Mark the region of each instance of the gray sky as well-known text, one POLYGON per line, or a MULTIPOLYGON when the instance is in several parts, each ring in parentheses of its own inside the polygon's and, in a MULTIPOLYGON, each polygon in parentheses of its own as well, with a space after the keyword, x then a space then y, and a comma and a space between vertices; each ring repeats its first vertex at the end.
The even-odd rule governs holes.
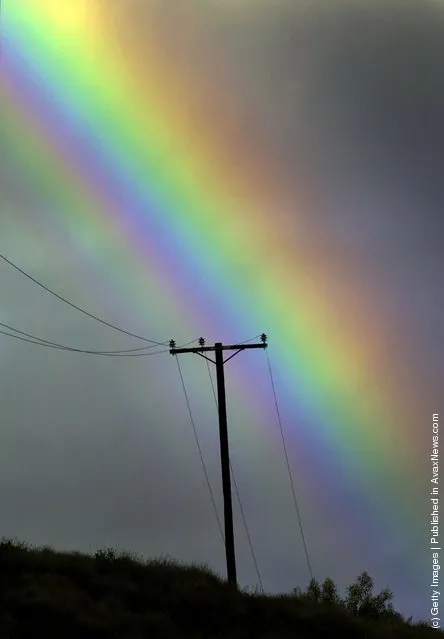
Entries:
MULTIPOLYGON (((257 115, 249 123, 239 117, 249 136, 256 129, 266 142, 270 161, 295 202, 301 182, 314 203, 302 233, 292 211, 274 212, 286 235, 294 238, 294 251, 323 251, 335 256, 330 268, 338 300, 347 301, 343 321, 351 323, 363 302, 373 309, 368 321, 377 324, 379 315, 390 325, 391 351, 399 358, 396 367, 417 423, 406 431, 419 445, 417 477, 427 487, 431 412, 438 410, 443 385, 442 292, 442 256, 444 187, 442 179, 444 90, 442 86, 444 51, 444 2, 396 0, 285 2, 191 2, 188 15, 180 13, 179 3, 121 1, 117 7, 123 27, 142 39, 149 24, 168 25, 178 37, 167 44, 197 76, 221 71, 233 86, 226 107, 241 114, 249 104, 257 115), (355 287, 359 277, 367 300, 355 287)), ((225 575, 224 555, 174 362, 167 354, 149 358, 111 359, 53 351, 0 336, 0 394, 1 398, 0 495, 3 535, 19 537, 33 543, 88 551, 108 544, 150 555, 169 554, 181 560, 205 562, 225 575)), ((69 228, 63 211, 58 212, 49 192, 39 187, 14 145, 14 137, 0 127, 0 251, 71 301, 129 330, 161 341, 175 335, 186 340, 205 332, 210 341, 220 337, 215 326, 194 324, 192 334, 184 334, 180 318, 167 314, 168 306, 147 274, 146 299, 141 295, 142 281, 130 282, 123 266, 110 273, 110 250, 105 238, 90 250, 87 238, 69 228)), ((429 605, 426 579, 431 577, 427 547, 428 505, 425 499, 414 531, 398 530, 391 540, 370 548, 379 530, 362 530, 351 501, 337 493, 330 513, 320 513, 306 498, 304 505, 308 538, 320 580, 330 574, 342 587, 367 568, 381 588, 389 583, 403 612, 426 617, 429 605), (346 525, 336 514, 340 506, 362 545, 338 559, 337 539, 346 525), (409 561, 419 566, 417 583, 403 571, 409 561)), ((284 466, 266 462, 270 454, 278 455, 279 439, 257 444, 255 426, 237 397, 234 382, 227 380, 232 409, 231 447, 239 485, 266 591, 284 591, 308 581, 284 466)), ((1 322, 54 341, 78 347, 109 350, 138 347, 139 343, 100 325, 58 302, 8 267, 0 263, 1 322)), ((204 366, 190 357, 181 360, 220 514, 222 510, 216 413, 204 366)), ((240 584, 257 583, 237 506, 236 528, 240 584)), ((291 447, 292 464, 299 468, 297 482, 310 481, 300 469, 305 462, 295 445, 291 447)), ((233 376, 246 373, 239 363, 233 363, 233 376)))

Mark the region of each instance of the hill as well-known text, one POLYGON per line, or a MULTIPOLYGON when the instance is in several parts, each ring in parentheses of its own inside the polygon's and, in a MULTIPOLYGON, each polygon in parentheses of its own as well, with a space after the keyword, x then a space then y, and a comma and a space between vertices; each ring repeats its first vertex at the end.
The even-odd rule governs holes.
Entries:
POLYGON ((34 548, 18 542, 3 540, 0 544, 0 639, 143 639, 283 639, 333 636, 371 639, 428 637, 437 632, 424 624, 413 625, 396 613, 374 615, 353 614, 341 604, 317 601, 308 593, 274 596, 237 591, 205 567, 181 565, 168 559, 144 561, 134 556, 109 550, 101 551, 92 556, 74 552, 56 552, 49 548, 34 548))

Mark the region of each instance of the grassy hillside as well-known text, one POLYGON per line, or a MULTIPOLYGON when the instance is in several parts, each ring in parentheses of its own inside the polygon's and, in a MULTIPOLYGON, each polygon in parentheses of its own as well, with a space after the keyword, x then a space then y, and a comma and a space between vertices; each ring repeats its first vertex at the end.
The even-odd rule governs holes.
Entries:
POLYGON ((38 549, 4 539, 0 544, 0 639, 100 639, 186 639, 273 639, 338 636, 344 639, 348 637, 377 638, 429 637, 437 631, 427 627, 408 623, 395 614, 374 619, 353 615, 340 605, 321 603, 311 600, 306 595, 268 596, 236 591, 208 569, 195 566, 183 566, 168 560, 141 561, 126 554, 100 550, 94 557, 77 553, 60 553, 47 548, 38 549))

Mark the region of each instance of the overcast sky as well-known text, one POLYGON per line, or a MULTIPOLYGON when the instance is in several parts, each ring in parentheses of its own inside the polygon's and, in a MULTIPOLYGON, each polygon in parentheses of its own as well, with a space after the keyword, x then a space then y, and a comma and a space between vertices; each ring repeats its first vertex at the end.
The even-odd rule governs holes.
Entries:
MULTIPOLYGON (((294 249, 336 255, 331 267, 339 299, 348 300, 343 321, 351 322, 361 303, 358 291, 349 289, 359 273, 376 315, 381 312, 397 345, 404 344, 402 365, 408 390, 418 380, 418 397, 406 397, 419 421, 414 437, 427 455, 430 414, 438 409, 443 387, 443 216, 444 2, 428 0, 217 1, 181 3, 150 0, 118 0, 114 6, 123 31, 142 41, 152 24, 173 36, 164 45, 198 77, 218 72, 233 86, 226 103, 250 136, 257 131, 266 142, 270 161, 290 197, 299 198, 300 183, 313 202, 303 236, 290 211, 273 213, 294 240, 294 249), (256 117, 244 119, 250 107, 256 117)), ((168 356, 117 360, 52 351, 0 336, 0 382, 1 416, 0 475, 1 534, 35 543, 89 551, 108 544, 150 555, 169 554, 181 560, 205 562, 225 575, 224 554, 213 516, 174 361, 168 356)), ((70 300, 127 329, 162 340, 173 334, 182 335, 180 320, 171 316, 163 334, 151 298, 120 302, 120 290, 131 285, 108 268, 105 243, 93 258, 85 242, 72 234, 47 193, 31 179, 32 169, 20 162, 5 131, 0 129, 0 251, 70 300)), ((266 590, 285 591, 308 580, 299 546, 300 580, 291 565, 297 533, 284 469, 266 469, 266 451, 248 448, 254 425, 247 422, 233 434, 232 450, 266 590), (244 469, 265 463, 261 491, 244 469), (269 484, 274 503, 262 491, 269 484), (270 522, 282 522, 277 530, 270 522)), ((0 321, 51 340, 80 347, 112 350, 140 345, 67 308, 4 264, 0 264, 0 321)), ((401 571, 416 550, 402 545, 403 529, 398 530, 399 547, 382 548, 380 556, 362 554, 362 563, 337 562, 335 550, 321 529, 309 529, 321 578, 329 574, 343 586, 364 568, 374 574, 380 587, 390 584, 404 613, 424 616, 429 613, 423 582, 406 583, 401 571)), ((183 362, 221 514, 217 421, 205 369, 191 358, 183 362)), ((239 574, 242 585, 257 583, 243 532, 238 535, 239 574)), ((416 538, 418 556, 427 558, 426 520, 416 538)), ((242 408, 232 401, 238 412, 234 417, 242 422, 242 408)))

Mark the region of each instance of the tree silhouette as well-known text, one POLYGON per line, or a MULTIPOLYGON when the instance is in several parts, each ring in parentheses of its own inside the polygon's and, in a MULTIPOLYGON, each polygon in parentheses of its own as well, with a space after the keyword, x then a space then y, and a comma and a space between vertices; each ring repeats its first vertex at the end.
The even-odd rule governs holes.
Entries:
POLYGON ((331 578, 327 577, 324 581, 322 586, 321 595, 320 599, 322 603, 326 603, 337 604, 341 602, 340 598, 338 594, 336 585, 331 578))
POLYGON ((355 616, 377 618, 381 617, 398 616, 392 605, 393 593, 389 588, 385 588, 377 595, 373 594, 374 583, 370 575, 365 571, 357 577, 354 583, 347 588, 347 596, 344 603, 349 613, 355 616))
POLYGON ((346 588, 346 596, 343 600, 337 592, 337 586, 331 578, 327 577, 321 586, 313 577, 310 582, 305 593, 298 588, 293 590, 293 594, 298 597, 315 603, 324 604, 334 604, 346 609, 349 614, 353 616, 376 619, 381 618, 402 619, 402 616, 394 610, 392 603, 393 595, 392 591, 388 588, 383 589, 379 594, 373 594, 374 583, 370 575, 364 570, 351 585, 346 588))

